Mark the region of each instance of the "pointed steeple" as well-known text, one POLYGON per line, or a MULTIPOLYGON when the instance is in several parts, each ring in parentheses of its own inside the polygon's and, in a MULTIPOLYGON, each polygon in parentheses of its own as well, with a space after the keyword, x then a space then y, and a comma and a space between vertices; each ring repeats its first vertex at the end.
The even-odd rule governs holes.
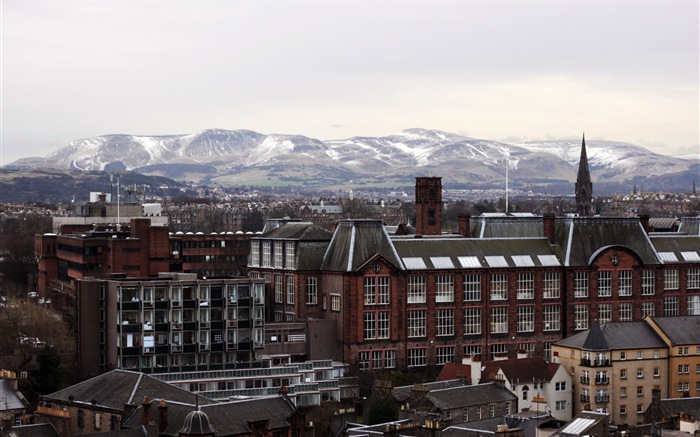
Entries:
POLYGON ((592 325, 585 340, 583 344, 582 349, 589 351, 605 351, 609 350, 609 347, 597 320, 596 319, 592 325))
POLYGON ((592 214, 592 185, 588 163, 585 142, 585 133, 583 136, 581 150, 578 173, 575 188, 576 205, 577 211, 580 216, 588 216, 592 214))

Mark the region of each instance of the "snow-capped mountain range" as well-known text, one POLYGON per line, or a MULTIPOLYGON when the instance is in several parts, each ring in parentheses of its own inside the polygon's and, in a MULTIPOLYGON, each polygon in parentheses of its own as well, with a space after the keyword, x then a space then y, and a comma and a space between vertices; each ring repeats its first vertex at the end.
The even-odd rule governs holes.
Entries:
MULTIPOLYGON (((323 141, 301 135, 263 134, 247 130, 208 129, 194 134, 159 136, 109 135, 77 140, 43 158, 23 158, 5 167, 10 168, 50 168, 88 170, 130 170, 145 174, 160 175, 182 180, 244 184, 303 184, 307 186, 332 186, 352 183, 373 186, 390 186, 411 185, 415 176, 442 176, 444 183, 465 184, 482 187, 502 183, 508 162, 509 176, 514 184, 533 185, 569 184, 575 181, 582 140, 536 141, 513 144, 471 138, 438 130, 408 129, 389 136, 377 137, 353 137, 348 139, 323 141)), ((587 154, 594 184, 650 185, 654 179, 677 178, 678 184, 690 187, 700 168, 699 159, 682 159, 656 154, 638 146, 619 142, 586 140, 587 154)))

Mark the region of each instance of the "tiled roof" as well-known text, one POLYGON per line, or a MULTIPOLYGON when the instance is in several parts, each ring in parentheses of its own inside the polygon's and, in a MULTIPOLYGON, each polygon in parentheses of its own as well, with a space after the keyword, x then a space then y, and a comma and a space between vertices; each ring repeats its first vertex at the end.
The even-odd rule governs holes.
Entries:
POLYGON ((672 317, 651 317, 652 322, 656 324, 671 342, 671 346, 678 345, 700 345, 700 316, 674 316, 672 317))
POLYGON ((502 386, 496 383, 481 384, 436 390, 431 390, 426 397, 439 409, 443 411, 498 402, 518 400, 516 396, 502 386))
POLYGON ((595 327, 566 338, 556 343, 561 346, 594 351, 599 350, 616 350, 658 348, 666 347, 664 343, 661 339, 646 322, 640 321, 638 322, 621 322, 607 323, 600 327, 602 334, 602 340, 592 340, 589 344, 590 349, 586 347, 586 342, 589 336, 590 331, 595 327), (602 341, 607 345, 607 349, 599 349, 603 346, 602 341))
POLYGON ((464 379, 468 384, 472 384, 471 377, 471 365, 466 364, 452 363, 446 363, 438 376, 437 381, 444 381, 460 379, 464 379))
POLYGON ((602 248, 613 246, 622 246, 632 251, 639 256, 644 264, 655 264, 659 262, 648 236, 642 227, 638 219, 626 218, 568 218, 564 219, 557 219, 555 229, 555 238, 558 246, 561 251, 566 266, 588 266, 592 256, 602 248))
POLYGON ((488 362, 485 371, 496 371, 500 368, 508 380, 513 381, 527 382, 532 381, 550 381, 561 364, 553 363, 548 363, 542 358, 522 358, 520 359, 512 359, 488 362))
MULTIPOLYGON (((144 374, 126 370, 117 369, 48 395, 43 399, 67 402, 80 402, 123 411, 125 404, 140 404, 145 397, 165 399, 194 404, 197 400, 195 394, 144 374)), ((209 404, 215 402, 199 396, 199 404, 209 404)))

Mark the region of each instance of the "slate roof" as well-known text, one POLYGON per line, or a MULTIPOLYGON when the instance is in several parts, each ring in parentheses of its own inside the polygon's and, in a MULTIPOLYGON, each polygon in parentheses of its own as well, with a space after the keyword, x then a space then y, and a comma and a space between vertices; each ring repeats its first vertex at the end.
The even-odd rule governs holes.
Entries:
POLYGON ((25 409, 28 405, 24 397, 13 389, 11 384, 6 379, 2 379, 0 382, 0 411, 4 411, 25 409))
POLYGON ((498 426, 507 424, 505 418, 501 416, 502 417, 497 417, 489 418, 467 422, 463 422, 451 425, 442 430, 441 437, 456 436, 464 436, 466 431, 476 431, 487 434, 494 434, 496 431, 498 426))
MULTIPOLYGON (((90 404, 94 401, 95 405, 122 411, 125 404, 140 404, 145 397, 164 399, 194 404, 197 400, 197 395, 188 391, 141 373, 120 369, 116 369, 43 397, 43 399, 67 402, 71 402, 71 395, 73 402, 80 402, 90 404)), ((215 402, 199 396, 199 404, 210 404, 215 402)))
POLYGON ((664 334, 668 337, 671 342, 671 346, 680 345, 700 345, 700 316, 674 316, 672 317, 651 317, 652 322, 656 324, 664 334))
POLYGON ((491 403, 517 400, 516 396, 502 386, 496 383, 481 384, 436 390, 432 390, 428 393, 427 397, 434 405, 439 410, 444 411, 491 403))
POLYGON ((498 217, 481 216, 472 219, 473 226, 471 230, 473 238, 541 238, 544 236, 543 225, 543 219, 541 216, 525 217, 512 217, 508 216, 498 217))
POLYGON ((82 434, 82 437, 146 437, 148 434, 146 428, 143 426, 137 428, 131 429, 124 429, 108 431, 85 434, 82 434))
POLYGON ((333 234, 328 230, 318 225, 308 222, 288 222, 283 225, 263 234, 257 238, 270 239, 293 239, 303 241, 330 241, 333 234))
MULTIPOLYGON (((434 390, 450 388, 462 387, 466 385, 465 381, 461 379, 453 379, 453 380, 430 382, 421 385, 427 388, 429 391, 434 390)), ((412 392, 414 386, 410 385, 404 386, 396 387, 392 389, 392 396, 398 401, 402 402, 409 398, 412 392)))
POLYGON ((680 233, 684 233, 688 235, 700 236, 700 217, 682 217, 678 232, 680 233))
MULTIPOLYGON (((264 398, 258 398, 234 402, 225 402, 216 404, 200 405, 201 412, 205 413, 212 428, 216 430, 217 437, 245 434, 251 432, 248 422, 268 421, 268 429, 273 430, 289 427, 289 419, 295 412, 294 406, 288 401, 279 396, 264 398)), ((197 408, 194 404, 176 403, 167 401, 168 413, 168 425, 164 432, 165 435, 176 436, 184 425, 187 417, 197 408)), ((152 400, 151 405, 151 419, 154 426, 147 427, 148 435, 154 437, 158 435, 159 415, 158 411, 160 400, 152 400)), ((142 425, 142 406, 140 405, 124 422, 124 427, 131 428, 136 428, 142 425)))
POLYGON ((613 246, 620 246, 625 247, 637 254, 644 264, 658 264, 659 260, 648 236, 637 218, 571 218, 557 219, 555 223, 555 240, 561 252, 565 266, 588 266, 593 255, 602 248, 613 246))
POLYGON ((406 270, 444 269, 445 258, 449 258, 448 268, 458 269, 471 268, 517 267, 518 257, 528 257, 527 267, 540 267, 546 264, 558 266, 560 262, 548 241, 543 238, 534 239, 528 238, 500 239, 442 238, 397 239, 392 240, 406 270), (498 257, 504 265, 496 266, 493 260, 498 257), (439 268, 435 265, 439 262, 439 268))
POLYGON ((321 242, 323 241, 311 242, 306 241, 304 242, 299 242, 297 249, 298 256, 297 257, 297 266, 296 270, 300 271, 307 270, 320 270, 323 262, 324 256, 329 246, 329 242, 321 242))
POLYGON ((0 431, 0 436, 15 437, 59 437, 60 435, 52 423, 43 423, 41 424, 33 424, 14 426, 12 428, 0 431))
POLYGON ((607 342, 598 323, 594 322, 591 328, 589 329, 582 347, 583 349, 591 351, 606 351, 611 349, 607 342))
POLYGON ((391 264, 398 268, 402 265, 386 230, 380 220, 341 220, 338 225, 323 260, 322 269, 328 271, 350 272, 355 271, 376 255, 379 255, 391 264))
POLYGON ((548 363, 542 358, 523 358, 519 359, 511 359, 499 361, 487 362, 483 373, 495 373, 500 369, 508 380, 514 382, 549 381, 551 381, 556 372, 561 365, 557 363, 548 363))
POLYGON ((441 382, 443 381, 456 380, 463 378, 467 384, 471 384, 471 365, 467 364, 453 363, 446 363, 440 373, 436 381, 441 382))
POLYGON ((555 436, 583 436, 590 435, 589 430, 597 425, 602 421, 608 421, 608 413, 601 413, 590 411, 581 411, 574 419, 552 435, 555 436))
POLYGON ((692 397, 687 398, 661 399, 660 406, 663 417, 669 417, 684 413, 691 414, 696 418, 700 418, 700 397, 692 397))
POLYGON ((556 343, 561 346, 594 351, 599 350, 618 350, 633 349, 662 348, 666 346, 662 340, 646 322, 640 321, 636 322, 615 322, 607 323, 600 327, 602 334, 602 339, 596 339, 588 345, 593 349, 587 349, 586 344, 590 331, 595 327, 566 338, 556 343), (603 346, 603 341, 607 345, 607 349, 598 349, 603 346))
POLYGON ((652 234, 650 239, 661 259, 664 264, 687 263, 691 263, 700 264, 700 236, 693 236, 669 234, 652 234))

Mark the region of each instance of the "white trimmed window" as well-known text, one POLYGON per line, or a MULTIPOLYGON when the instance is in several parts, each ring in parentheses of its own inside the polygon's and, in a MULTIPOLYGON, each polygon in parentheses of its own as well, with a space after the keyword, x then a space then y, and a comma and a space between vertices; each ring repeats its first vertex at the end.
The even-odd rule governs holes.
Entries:
POLYGON ((664 272, 664 290, 675 290, 679 289, 679 273, 678 269, 666 269, 664 272))
POLYGON ((436 336, 449 336, 454 335, 454 309, 438 309, 436 312, 436 336))
POLYGON ((543 309, 544 319, 544 331, 555 331, 561 329, 560 316, 560 305, 544 305, 543 309))
POLYGON ((280 268, 280 269, 284 267, 283 262, 283 246, 284 242, 282 241, 275 241, 274 244, 274 250, 273 254, 274 260, 274 267, 276 268, 280 268))
POLYGON ((618 273, 618 296, 632 296, 632 270, 619 270, 618 273))
POLYGON ((508 352, 508 344, 506 343, 497 343, 491 345, 491 359, 494 360, 498 358, 498 357, 502 357, 507 356, 508 352))
POLYGON ((544 298, 560 298, 560 276, 559 272, 545 272, 544 277, 543 288, 544 298))
POLYGON ((534 276, 532 272, 519 272, 517 278, 517 299, 534 299, 534 276))
POLYGON ((291 269, 295 268, 295 242, 291 241, 287 241, 285 245, 285 266, 287 269, 291 269))
POLYGON ((664 296, 664 316, 679 316, 679 296, 664 296))
POLYGON ((407 302, 410 303, 426 303, 426 276, 409 276, 408 279, 407 302))
POLYGON ((287 275, 287 304, 292 305, 295 303, 295 276, 293 275, 287 275))
POLYGON ((435 302, 454 302, 454 275, 435 275, 435 302))
POLYGON ((481 301, 481 275, 477 274, 468 274, 464 276, 464 301, 481 301))
POLYGON ((383 350, 369 350, 359 351, 359 356, 360 366, 362 370, 372 369, 391 368, 395 368, 396 354, 396 349, 391 349, 383 350))
POLYGON ((612 319, 612 304, 600 304, 598 308, 598 322, 601 324, 610 322, 612 319))
POLYGON ((331 294, 331 311, 339 312, 341 309, 341 296, 338 294, 331 294))
POLYGON ((262 244, 262 250, 263 248, 262 257, 262 266, 265 267, 271 267, 271 260, 272 262, 271 255, 271 241, 267 240, 269 241, 263 241, 262 244))
POLYGON ((455 350, 454 346, 440 346, 436 348, 436 365, 445 365, 443 364, 454 362, 455 354, 455 350))
POLYGON ((576 330, 584 330, 588 329, 589 325, 589 311, 588 304, 581 304, 579 305, 575 305, 574 308, 575 322, 574 320, 576 330))
POLYGON ((642 316, 643 318, 647 316, 655 316, 655 302, 642 302, 642 316))
POLYGON ((251 243, 251 251, 250 262, 251 266, 256 266, 256 267, 260 265, 260 248, 259 241, 257 240, 252 240, 251 243))
POLYGON ((643 270, 642 273, 642 285, 641 283, 642 291, 642 295, 655 295, 655 271, 651 270, 643 270))
POLYGON ((490 300, 507 300, 508 296, 508 273, 491 273, 490 294, 490 300))
POLYGON ((390 286, 390 278, 387 276, 367 276, 363 278, 363 283, 364 305, 372 305, 389 304, 390 286))
POLYGON ((700 289, 700 268, 692 268, 687 270, 687 289, 700 289))
POLYGON ((632 304, 630 303, 620 303, 618 306, 618 321, 631 321, 632 319, 632 304))
POLYGON ((480 357, 482 353, 482 346, 480 345, 465 345, 463 349, 463 356, 466 357, 480 357))
POLYGON ((407 350, 408 362, 408 367, 415 367, 426 366, 427 362, 427 348, 411 348, 407 350))
POLYGON ((497 334, 498 333, 508 333, 508 307, 504 306, 498 306, 496 307, 491 307, 490 315, 491 333, 497 334))
POLYGON ((481 308, 464 308, 464 335, 474 335, 481 334, 481 308))
POLYGON ((588 272, 584 271, 583 272, 579 271, 580 272, 575 272, 574 279, 574 298, 583 298, 588 297, 588 272))
POLYGON ((409 338, 422 337, 426 337, 426 310, 409 310, 407 316, 407 328, 408 332, 407 335, 409 338))
POLYGON ((366 311, 364 314, 364 340, 383 339, 389 338, 390 326, 390 311, 366 311))
POLYGON ((610 297, 612 293, 612 271, 606 270, 602 270, 598 272, 598 297, 610 297))
POLYGON ((517 306, 517 332, 534 332, 534 306, 517 306))
POLYGON ((283 303, 284 281, 283 275, 276 274, 278 275, 274 275, 275 283, 275 302, 278 303, 283 303))
POLYGON ((306 277, 306 305, 316 305, 318 302, 318 277, 306 277))
POLYGON ((700 295, 691 295, 687 297, 687 315, 700 315, 700 295))

